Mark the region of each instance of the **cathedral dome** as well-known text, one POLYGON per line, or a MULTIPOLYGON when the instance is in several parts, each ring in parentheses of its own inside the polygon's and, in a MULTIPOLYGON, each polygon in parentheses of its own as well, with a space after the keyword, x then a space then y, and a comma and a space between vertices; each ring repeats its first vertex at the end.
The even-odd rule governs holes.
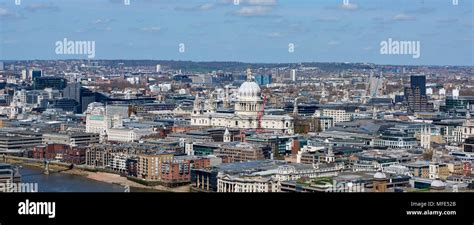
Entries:
POLYGON ((261 90, 259 86, 256 82, 252 81, 245 81, 240 87, 238 91, 238 95, 240 99, 245 100, 259 100, 261 97, 261 90))

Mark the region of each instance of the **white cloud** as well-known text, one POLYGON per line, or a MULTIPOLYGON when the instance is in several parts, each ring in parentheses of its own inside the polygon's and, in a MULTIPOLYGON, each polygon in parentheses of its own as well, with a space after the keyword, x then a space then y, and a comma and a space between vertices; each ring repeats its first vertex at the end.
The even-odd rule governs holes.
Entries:
POLYGON ((98 19, 93 21, 92 20, 92 24, 106 24, 111 22, 113 20, 109 19, 98 19))
POLYGON ((6 9, 2 8, 0 8, 0 17, 9 17, 14 16, 16 15, 12 13, 6 9))
POLYGON ((211 3, 207 3, 205 4, 194 6, 186 7, 180 6, 175 8, 175 10, 182 11, 207 11, 212 9, 215 8, 215 5, 211 3))
MULTIPOLYGON (((277 5, 277 0, 240 0, 239 3, 240 5, 244 5, 261 6, 273 6, 277 5)), ((220 0, 219 3, 220 4, 234 4, 234 0, 220 0)))
POLYGON ((273 33, 269 33, 267 36, 272 38, 276 38, 284 36, 281 34, 283 33, 277 32, 271 32, 273 33))
POLYGON ((268 6, 275 5, 277 4, 277 0, 246 0, 248 1, 243 1, 251 5, 264 5, 268 6))
POLYGON ((400 14, 398 14, 393 17, 392 20, 397 21, 406 21, 415 20, 415 18, 413 16, 402 13, 400 14))
POLYGON ((331 16, 327 16, 323 17, 320 17, 314 20, 317 22, 335 22, 341 20, 337 17, 331 16))
POLYGON ((54 11, 58 11, 59 9, 59 8, 51 4, 47 3, 35 3, 26 6, 25 9, 29 11, 34 12, 42 10, 54 11))
POLYGON ((268 14, 272 10, 270 7, 258 6, 249 6, 247 7, 243 7, 239 10, 237 12, 238 15, 243 16, 249 17, 254 16, 264 16, 268 14))
POLYGON ((199 6, 198 8, 201 10, 209 10, 215 7, 214 6, 214 5, 210 3, 206 4, 204 4, 199 6))
POLYGON ((159 27, 143 27, 145 28, 141 28, 140 31, 145 32, 153 33, 160 32, 161 30, 161 28, 159 27))
POLYGON ((356 10, 358 9, 358 5, 356 4, 350 3, 348 4, 343 4, 339 7, 346 10, 356 10))

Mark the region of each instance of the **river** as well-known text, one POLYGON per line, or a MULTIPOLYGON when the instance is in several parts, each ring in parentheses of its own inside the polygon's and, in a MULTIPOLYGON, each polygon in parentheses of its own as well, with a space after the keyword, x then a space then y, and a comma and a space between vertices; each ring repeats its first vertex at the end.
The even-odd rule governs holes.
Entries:
POLYGON ((43 170, 24 167, 20 168, 21 180, 22 183, 38 183, 38 192, 124 192, 124 187, 120 185, 106 183, 88 179, 82 176, 63 173, 52 173, 48 175, 43 174, 43 170))

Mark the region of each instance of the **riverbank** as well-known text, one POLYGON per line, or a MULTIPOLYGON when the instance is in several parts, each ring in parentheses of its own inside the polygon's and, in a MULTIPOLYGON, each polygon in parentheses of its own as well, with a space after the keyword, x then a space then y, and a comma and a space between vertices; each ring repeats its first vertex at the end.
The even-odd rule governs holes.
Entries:
MULTIPOLYGON (((188 185, 172 188, 167 187, 159 185, 153 186, 148 186, 137 183, 127 179, 128 178, 116 174, 101 172, 92 172, 81 170, 74 169, 72 170, 64 171, 63 173, 73 174, 74 175, 83 176, 89 179, 102 182, 121 185, 130 187, 132 191, 139 191, 137 192, 143 191, 147 192, 151 191, 162 192, 190 192, 190 186, 188 185)), ((125 192, 125 187, 124 189, 125 192)))
MULTIPOLYGON (((124 193, 125 191, 125 187, 129 187, 131 192, 190 192, 190 185, 186 185, 172 188, 160 185, 152 186, 143 185, 133 181, 129 180, 125 177, 121 176, 118 174, 103 172, 87 171, 90 169, 82 168, 77 166, 72 169, 69 169, 67 164, 63 164, 49 163, 49 169, 50 173, 62 173, 84 177, 88 179, 105 183, 112 184, 120 185, 124 187, 124 193)), ((29 168, 43 171, 44 170, 42 161, 33 159, 17 157, 8 157, 6 162, 11 164, 24 166, 29 168)))

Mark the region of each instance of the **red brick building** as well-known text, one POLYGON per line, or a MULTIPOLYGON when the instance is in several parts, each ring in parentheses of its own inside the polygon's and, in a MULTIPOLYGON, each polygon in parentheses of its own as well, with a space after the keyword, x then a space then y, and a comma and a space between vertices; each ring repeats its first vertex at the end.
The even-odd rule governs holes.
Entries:
POLYGON ((191 126, 175 125, 172 128, 172 133, 185 133, 191 130, 196 129, 191 126))
POLYGON ((291 148, 291 154, 293 155, 297 155, 298 153, 299 150, 300 152, 300 141, 298 139, 294 139, 296 140, 293 140, 291 148))
POLYGON ((80 165, 85 163, 86 155, 86 147, 73 147, 67 149, 65 154, 63 158, 63 161, 68 163, 80 165))
POLYGON ((466 176, 470 176, 471 174, 472 168, 472 164, 469 162, 464 162, 463 167, 463 175, 466 176))
POLYGON ((33 158, 37 159, 56 160, 62 160, 64 155, 69 148, 69 145, 61 144, 46 144, 44 145, 40 145, 33 148, 33 158))
POLYGON ((210 167, 210 159, 205 157, 181 156, 176 156, 171 160, 162 162, 161 171, 161 180, 166 183, 172 186, 189 183, 191 178, 191 169, 207 168, 210 167))
POLYGON ((38 159, 53 160, 59 160, 63 162, 80 165, 85 163, 86 153, 86 147, 70 147, 69 145, 52 143, 50 144, 46 144, 37 146, 33 148, 32 154, 32 158, 38 159))

